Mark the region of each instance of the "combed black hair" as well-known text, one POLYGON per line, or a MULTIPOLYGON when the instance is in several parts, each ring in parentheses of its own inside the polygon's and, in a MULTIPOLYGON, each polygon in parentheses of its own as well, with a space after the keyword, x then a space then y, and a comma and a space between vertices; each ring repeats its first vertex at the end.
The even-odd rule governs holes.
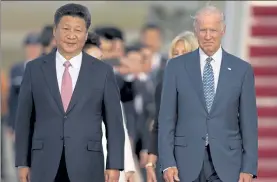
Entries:
POLYGON ((162 29, 159 25, 152 23, 147 23, 149 24, 146 24, 142 27, 141 32, 142 33, 143 33, 148 30, 153 29, 157 30, 162 33, 162 29))
POLYGON ((83 19, 86 23, 86 27, 88 30, 91 24, 91 16, 89 11, 88 8, 82 5, 78 4, 71 3, 60 7, 56 12, 54 16, 54 22, 56 27, 59 23, 62 17, 67 16, 79 17, 83 19))
POLYGON ((49 46, 54 36, 53 35, 53 25, 46 25, 43 29, 40 36, 40 41, 43 47, 45 47, 49 46))
POLYGON ((132 44, 134 45, 130 45, 125 48, 125 53, 127 54, 131 52, 139 52, 143 47, 143 45, 139 44, 132 44))
POLYGON ((85 49, 86 49, 92 46, 96 46, 96 47, 100 48, 101 44, 100 40, 100 36, 93 32, 89 32, 88 35, 88 37, 85 43, 84 48, 85 49))
POLYGON ((94 32, 98 34, 100 36, 104 38, 109 40, 113 40, 118 39, 124 41, 124 35, 123 31, 119 28, 114 26, 105 26, 103 27, 98 27, 94 29, 94 32))

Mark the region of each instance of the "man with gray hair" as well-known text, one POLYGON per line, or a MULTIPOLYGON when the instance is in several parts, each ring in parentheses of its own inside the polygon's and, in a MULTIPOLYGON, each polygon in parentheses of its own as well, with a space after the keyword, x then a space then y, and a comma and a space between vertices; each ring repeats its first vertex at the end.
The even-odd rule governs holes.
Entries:
POLYGON ((221 46, 221 41, 226 29, 224 21, 224 15, 220 10, 213 6, 207 6, 196 13, 194 24, 195 31, 199 44, 199 49, 190 53, 174 58, 168 62, 165 72, 159 118, 159 134, 158 138, 159 148, 159 157, 166 182, 180 181, 185 182, 251 182, 257 174, 258 144, 256 95, 254 84, 254 76, 253 69, 250 64, 226 52, 221 46))

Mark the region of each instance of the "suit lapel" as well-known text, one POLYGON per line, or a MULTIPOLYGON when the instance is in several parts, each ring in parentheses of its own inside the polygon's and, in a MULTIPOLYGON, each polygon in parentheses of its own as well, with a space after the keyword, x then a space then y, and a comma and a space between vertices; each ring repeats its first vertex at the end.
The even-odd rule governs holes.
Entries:
POLYGON ((92 62, 93 64, 92 58, 87 55, 87 54, 83 52, 83 54, 81 66, 76 84, 72 95, 71 100, 70 102, 67 110, 66 113, 67 114, 72 110, 77 103, 77 101, 81 98, 83 94, 82 94, 84 89, 87 89, 88 86, 87 79, 88 78, 90 77, 91 68, 92 62))
POLYGON ((205 102, 203 88, 203 84, 201 74, 202 76, 201 71, 200 63, 199 48, 191 53, 193 58, 186 61, 185 62, 185 67, 188 74, 190 78, 192 84, 197 94, 198 95, 201 102, 207 113, 206 103, 205 102))
POLYGON ((58 108, 60 109, 63 114, 64 112, 61 96, 60 93, 57 79, 56 66, 56 51, 52 51, 49 55, 45 56, 44 62, 42 65, 42 70, 46 80, 48 87, 49 88, 52 95, 57 104, 58 108))
POLYGON ((227 87, 225 85, 226 83, 228 84, 230 80, 231 77, 232 79, 231 71, 227 69, 231 67, 230 63, 232 63, 228 60, 228 56, 226 52, 222 49, 222 61, 221 63, 219 75, 217 89, 216 87, 216 92, 213 103, 210 113, 211 113, 215 110, 218 100, 221 100, 223 95, 226 95, 226 91, 223 89, 227 87))

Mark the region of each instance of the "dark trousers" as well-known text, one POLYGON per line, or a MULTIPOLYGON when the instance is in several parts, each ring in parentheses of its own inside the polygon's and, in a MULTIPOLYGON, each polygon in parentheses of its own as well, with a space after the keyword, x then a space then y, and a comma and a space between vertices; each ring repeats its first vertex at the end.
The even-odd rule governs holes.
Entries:
POLYGON ((65 155, 64 148, 63 150, 60 162, 59 168, 57 174, 55 178, 55 182, 70 182, 67 171, 66 166, 65 155))
POLYGON ((200 173, 197 179, 194 181, 192 182, 222 182, 219 178, 215 170, 213 165, 210 151, 210 147, 208 146, 207 145, 205 152, 205 154, 202 168, 200 173))

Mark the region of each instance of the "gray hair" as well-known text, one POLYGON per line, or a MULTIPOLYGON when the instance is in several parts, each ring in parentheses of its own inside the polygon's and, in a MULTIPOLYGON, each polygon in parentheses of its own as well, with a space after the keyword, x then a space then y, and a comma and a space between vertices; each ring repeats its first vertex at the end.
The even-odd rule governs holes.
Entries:
POLYGON ((223 26, 224 24, 225 26, 225 16, 223 12, 221 10, 216 7, 212 5, 209 5, 209 2, 206 6, 196 12, 195 16, 192 16, 193 21, 194 19, 193 25, 195 29, 196 27, 196 26, 199 16, 200 15, 204 13, 207 14, 219 14, 220 16, 220 20, 223 26))

